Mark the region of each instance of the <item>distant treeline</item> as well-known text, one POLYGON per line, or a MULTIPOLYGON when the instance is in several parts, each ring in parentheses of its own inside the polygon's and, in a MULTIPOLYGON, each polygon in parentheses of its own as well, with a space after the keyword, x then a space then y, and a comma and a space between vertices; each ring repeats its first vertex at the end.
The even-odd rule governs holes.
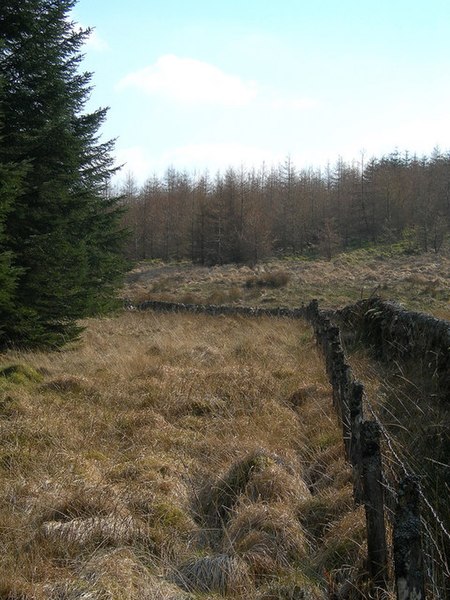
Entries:
POLYGON ((380 159, 373 158, 365 162, 363 155, 358 163, 347 164, 342 160, 323 170, 297 169, 289 158, 276 168, 246 171, 229 168, 224 174, 195 176, 169 168, 163 177, 151 177, 140 190, 130 174, 122 190, 126 207, 125 222, 131 232, 127 250, 128 257, 134 259, 188 259, 203 264, 219 264, 231 262, 254 262, 269 255, 305 254, 330 258, 338 251, 370 244, 401 242, 412 251, 439 251, 450 228, 450 154, 435 150, 431 156, 420 158, 396 152, 380 159))

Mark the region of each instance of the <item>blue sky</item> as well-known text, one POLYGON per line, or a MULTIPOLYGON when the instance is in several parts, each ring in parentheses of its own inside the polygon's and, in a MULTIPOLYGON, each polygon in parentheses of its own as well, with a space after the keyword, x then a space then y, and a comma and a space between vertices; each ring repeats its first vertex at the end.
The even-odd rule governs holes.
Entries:
POLYGON ((346 160, 360 160, 362 150, 367 158, 398 150, 429 154, 435 146, 450 149, 450 2, 446 0, 411 1, 397 0, 277 0, 120 0, 78 0, 73 17, 84 26, 96 27, 85 49, 84 67, 93 72, 94 89, 89 107, 110 106, 108 119, 103 128, 104 137, 116 139, 117 161, 127 163, 122 173, 133 172, 140 184, 154 173, 161 174, 169 166, 190 171, 224 170, 229 166, 254 166, 278 164, 289 154, 297 167, 323 166, 341 156, 346 160))

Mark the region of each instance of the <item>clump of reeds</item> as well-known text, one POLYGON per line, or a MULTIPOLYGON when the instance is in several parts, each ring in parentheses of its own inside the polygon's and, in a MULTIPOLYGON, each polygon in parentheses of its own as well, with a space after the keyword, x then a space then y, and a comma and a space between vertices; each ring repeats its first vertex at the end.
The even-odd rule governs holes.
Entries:
POLYGON ((245 287, 250 288, 258 287, 275 288, 281 288, 286 286, 289 282, 291 278, 290 273, 284 270, 278 270, 276 271, 264 272, 264 273, 248 278, 245 283, 245 287))

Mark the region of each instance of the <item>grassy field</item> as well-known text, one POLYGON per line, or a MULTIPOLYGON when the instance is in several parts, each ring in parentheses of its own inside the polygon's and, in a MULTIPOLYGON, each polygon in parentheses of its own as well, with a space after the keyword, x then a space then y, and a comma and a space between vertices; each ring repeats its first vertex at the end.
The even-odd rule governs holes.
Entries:
POLYGON ((230 265, 209 268, 193 266, 189 263, 167 264, 156 262, 143 262, 137 265, 129 275, 126 293, 132 301, 137 302, 152 299, 199 303, 275 306, 282 305, 296 307, 316 297, 322 306, 332 308, 339 307, 373 295, 402 302, 408 309, 428 312, 440 318, 450 319, 450 253, 436 254, 409 255, 390 249, 372 249, 355 251, 338 255, 332 261, 290 259, 274 260, 259 264, 255 267, 230 265))
POLYGON ((174 599, 231 597, 267 600, 274 598, 322 598, 327 589, 346 579, 356 582, 364 569, 364 522, 361 510, 353 510, 349 471, 342 458, 341 435, 332 411, 329 386, 309 328, 299 321, 126 313, 112 318, 88 321, 81 342, 54 354, 11 352, 2 356, 0 420, 0 463, 1 599, 55 598, 174 599))
MULTIPOLYGON (((56 353, 9 352, 0 356, 0 600, 89 600, 118 599, 195 600, 225 597, 258 600, 318 599, 340 594, 344 598, 364 598, 365 525, 363 511, 353 507, 349 469, 343 459, 341 432, 336 421, 322 360, 317 354, 311 330, 303 321, 129 312, 87 321, 80 341, 56 353)), ((324 306, 339 306, 376 292, 402 301, 408 306, 448 318, 450 260, 447 256, 384 257, 361 251, 326 262, 275 260, 253 268, 233 266, 205 268, 184 264, 141 263, 130 274, 123 295, 135 302, 151 299, 267 306, 298 306, 316 296, 324 306)), ((379 385, 372 374, 369 389, 379 385)), ((366 373, 365 356, 357 357, 366 373)))

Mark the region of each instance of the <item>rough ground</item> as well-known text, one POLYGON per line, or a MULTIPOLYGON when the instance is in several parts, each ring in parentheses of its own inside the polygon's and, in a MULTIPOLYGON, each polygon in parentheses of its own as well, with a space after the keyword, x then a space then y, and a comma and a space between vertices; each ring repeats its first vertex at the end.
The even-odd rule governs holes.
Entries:
POLYGON ((364 571, 364 521, 362 512, 353 508, 349 471, 343 460, 341 434, 335 419, 321 358, 317 356, 310 328, 300 321, 138 313, 124 313, 112 318, 88 321, 81 342, 54 354, 13 352, 1 356, 0 387, 0 574, 1 600, 162 599, 233 598, 267 600, 275 598, 324 598, 330 589, 364 588, 359 578, 364 571))
MULTIPOLYGON (((121 312, 114 317, 88 320, 81 341, 54 354, 13 352, 0 355, 0 600, 142 600, 179 600, 237 598, 252 600, 343 598, 364 598, 365 515, 353 507, 349 471, 343 459, 341 433, 334 416, 329 385, 309 327, 299 320, 121 312)), ((140 263, 130 274, 123 296, 137 302, 149 299, 270 306, 298 306, 317 297, 323 306, 336 307, 374 293, 449 319, 450 258, 446 255, 401 256, 362 251, 338 256, 333 261, 275 260, 254 267, 233 265, 209 268, 182 264, 140 263)), ((364 356, 360 358, 364 376, 370 372, 364 356)), ((378 394, 375 375, 369 385, 378 394)))
POLYGON ((275 260, 262 263, 254 267, 231 265, 208 267, 193 266, 189 263, 169 264, 154 262, 140 262, 130 274, 125 294, 135 302, 152 299, 199 303, 223 303, 270 306, 298 306, 316 297, 324 307, 336 308, 373 295, 402 302, 410 309, 428 312, 438 317, 450 319, 450 255, 433 253, 409 256, 373 249, 342 254, 329 261, 310 261, 297 259, 275 260), (278 276, 284 274, 284 279, 278 276))

